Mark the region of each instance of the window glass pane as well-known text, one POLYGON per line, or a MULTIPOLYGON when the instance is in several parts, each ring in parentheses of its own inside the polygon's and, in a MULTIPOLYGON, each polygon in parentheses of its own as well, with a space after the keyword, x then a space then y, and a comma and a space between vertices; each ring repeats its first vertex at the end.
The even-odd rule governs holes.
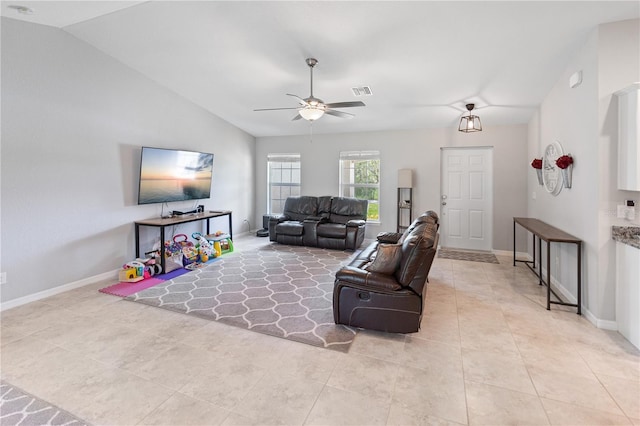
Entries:
POLYGON ((291 183, 291 170, 290 168, 286 168, 282 170, 282 177, 281 182, 286 183, 291 183))
POLYGON ((369 220, 379 220, 379 196, 380 174, 380 156, 378 151, 363 151, 359 152, 344 152, 340 154, 340 196, 353 197, 360 199, 364 199, 369 201, 367 215, 369 220))
POLYGON ((275 214, 282 213, 285 201, 288 196, 300 194, 300 154, 269 154, 268 157, 268 213, 275 214))

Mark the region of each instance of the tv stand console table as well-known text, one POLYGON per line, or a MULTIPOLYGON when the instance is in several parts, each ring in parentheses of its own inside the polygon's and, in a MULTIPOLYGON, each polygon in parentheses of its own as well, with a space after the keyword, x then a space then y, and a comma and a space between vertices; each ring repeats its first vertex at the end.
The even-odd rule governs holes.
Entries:
POLYGON ((547 286, 547 310, 550 310, 550 304, 555 304, 576 307, 578 316, 581 314, 581 240, 563 231, 537 219, 529 218, 513 217, 513 266, 516 266, 516 262, 521 262, 525 263, 527 267, 539 277, 539 284, 547 286), (565 302, 551 289, 551 273, 550 262, 551 242, 562 243, 569 243, 576 244, 577 248, 577 303, 574 304, 565 302), (533 234, 533 261, 523 260, 516 259, 516 223, 533 234), (546 241, 546 283, 543 278, 542 269, 542 241, 546 241), (538 259, 539 271, 535 271, 536 251, 536 236, 538 240, 538 259), (551 300, 551 292, 559 300, 557 301, 551 300))
POLYGON ((136 257, 140 258, 140 245, 139 230, 141 226, 155 227, 160 228, 160 255, 162 270, 164 272, 166 267, 165 250, 165 228, 171 226, 192 222, 201 221, 206 221, 206 233, 210 234, 210 219, 218 217, 228 216, 229 237, 233 240, 232 229, 232 211, 225 210, 223 211, 211 211, 200 213, 188 214, 180 216, 168 218, 157 218, 138 221, 134 222, 135 226, 136 257))

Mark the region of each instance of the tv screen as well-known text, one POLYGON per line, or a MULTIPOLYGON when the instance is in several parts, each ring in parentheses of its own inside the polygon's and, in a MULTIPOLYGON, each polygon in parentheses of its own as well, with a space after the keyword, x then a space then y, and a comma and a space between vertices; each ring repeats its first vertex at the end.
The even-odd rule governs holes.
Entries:
POLYGON ((213 166, 213 154, 190 151, 146 147, 142 147, 138 199, 138 204, 164 203, 166 202, 205 199, 210 198, 213 166))

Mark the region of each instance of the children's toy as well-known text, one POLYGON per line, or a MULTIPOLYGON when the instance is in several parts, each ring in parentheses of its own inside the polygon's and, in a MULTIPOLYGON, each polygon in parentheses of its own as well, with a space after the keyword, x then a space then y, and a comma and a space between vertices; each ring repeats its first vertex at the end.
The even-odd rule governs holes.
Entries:
POLYGON ((210 234, 205 237, 208 240, 213 243, 215 254, 215 258, 225 253, 233 252, 233 244, 229 234, 226 234, 221 231, 218 231, 214 234, 210 234))
POLYGON ((196 232, 192 234, 192 238, 196 239, 198 242, 197 246, 201 254, 204 253, 208 255, 209 256, 212 254, 213 248, 211 243, 201 234, 197 232, 196 232))
POLYGON ((183 255, 183 265, 185 266, 187 265, 198 261, 198 256, 199 256, 197 247, 192 246, 187 246, 189 247, 185 247, 182 249, 183 255))
POLYGON ((123 267, 124 269, 128 269, 133 268, 136 270, 136 275, 139 276, 143 276, 145 267, 144 263, 141 262, 137 260, 126 263, 123 267))
POLYGON ((214 249, 212 245, 203 235, 198 232, 194 232, 191 237, 197 240, 196 248, 198 249, 199 258, 200 262, 204 263, 208 262, 210 256, 214 255, 214 249))
POLYGON ((140 281, 144 279, 144 276, 138 276, 137 273, 136 268, 129 268, 119 271, 118 277, 119 281, 124 282, 136 282, 140 281))
POLYGON ((136 259, 136 262, 140 262, 140 263, 144 264, 145 270, 145 278, 147 278, 147 274, 150 277, 162 273, 162 266, 156 261, 156 257, 158 257, 159 253, 152 252, 144 254, 151 254, 151 257, 143 259, 141 258, 136 259))
POLYGON ((118 277, 121 282, 137 282, 143 280, 145 277, 145 265, 138 261, 127 262, 123 267, 123 270, 119 271, 118 277))
POLYGON ((188 247, 192 247, 194 246, 193 242, 189 241, 188 242, 188 238, 186 234, 176 234, 173 238, 174 243, 181 247, 181 248, 188 247))

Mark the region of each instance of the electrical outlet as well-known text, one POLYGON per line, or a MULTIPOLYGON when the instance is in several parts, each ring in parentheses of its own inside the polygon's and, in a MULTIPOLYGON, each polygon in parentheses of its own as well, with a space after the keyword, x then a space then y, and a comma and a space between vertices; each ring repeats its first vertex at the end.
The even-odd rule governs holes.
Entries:
POLYGON ((7 274, 6 272, 2 272, 1 274, 0 272, 0 284, 5 284, 7 281, 7 274))
POLYGON ((532 199, 535 200, 536 200, 537 195, 535 191, 533 192, 532 193, 532 199))

